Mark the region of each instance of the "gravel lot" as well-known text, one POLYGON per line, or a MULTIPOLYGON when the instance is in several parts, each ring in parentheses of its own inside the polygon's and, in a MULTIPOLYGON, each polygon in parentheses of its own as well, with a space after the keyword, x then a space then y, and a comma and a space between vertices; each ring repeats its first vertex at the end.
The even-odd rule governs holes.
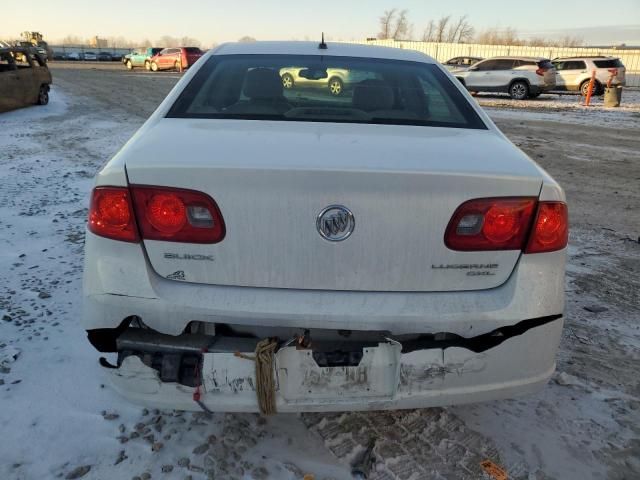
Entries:
POLYGON ((637 92, 624 93, 629 102, 624 109, 580 108, 575 97, 543 96, 532 102, 513 102, 497 95, 477 98, 508 137, 561 182, 567 193, 572 218, 567 281, 567 318, 555 377, 542 393, 518 399, 449 408, 379 413, 279 415, 265 420, 256 415, 218 414, 214 415, 151 411, 127 403, 111 391, 79 324, 83 234, 92 176, 144 121, 180 77, 176 73, 129 72, 119 65, 98 67, 51 63, 55 83, 51 104, 0 115, 0 245, 0 342, 0 429, 5 433, 0 454, 0 479, 65 478, 121 479, 142 478, 255 478, 299 479, 311 472, 317 480, 350 478, 349 465, 373 438, 377 438, 375 479, 488 478, 479 465, 486 458, 504 467, 514 479, 640 479, 640 145, 640 105, 637 92))

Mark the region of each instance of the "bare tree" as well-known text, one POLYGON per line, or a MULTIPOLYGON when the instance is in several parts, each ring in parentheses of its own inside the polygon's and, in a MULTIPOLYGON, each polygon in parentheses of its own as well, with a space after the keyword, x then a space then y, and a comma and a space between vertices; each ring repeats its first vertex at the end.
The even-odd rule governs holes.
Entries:
POLYGON ((455 42, 458 32, 466 18, 467 17, 463 16, 458 18, 458 20, 451 23, 449 27, 445 36, 445 40, 447 43, 451 43, 455 42))
POLYGON ((491 45, 495 44, 497 37, 497 29, 487 29, 480 32, 476 37, 476 43, 491 45))
POLYGON ((503 30, 502 34, 503 44, 506 45, 521 45, 525 43, 518 38, 517 32, 514 28, 508 27, 503 30))
POLYGON ((473 39, 474 32, 474 28, 468 21, 466 15, 460 17, 453 23, 450 15, 441 17, 438 21, 430 20, 423 32, 422 40, 426 42, 447 42, 452 43, 456 42, 461 43, 468 42, 473 39))
POLYGON ((518 38, 517 31, 510 27, 500 30, 496 28, 488 29, 478 34, 475 41, 482 44, 497 45, 525 45, 524 41, 518 38))
POLYGON ((256 40, 254 37, 248 36, 244 36, 239 39, 238 38, 238 42, 243 43, 249 43, 256 42, 256 40))
POLYGON ((475 28, 469 24, 465 24, 459 33, 458 39, 458 43, 468 43, 472 41, 475 33, 475 28))
POLYGON ((410 25, 409 25, 407 16, 409 12, 405 9, 399 12, 399 14, 394 27, 392 37, 394 40, 398 40, 407 39, 409 36, 410 25))
POLYGON ((435 36, 436 26, 434 21, 430 20, 425 29, 423 33, 422 41, 426 42, 434 42, 435 40, 435 36))
POLYGON ((178 47, 179 45, 179 41, 177 38, 167 35, 163 35, 156 43, 159 47, 166 48, 178 47))
POLYGON ((392 30, 392 24, 396 15, 397 9, 393 7, 393 9, 385 11, 383 15, 379 17, 380 29, 378 36, 379 39, 387 39, 392 38, 391 34, 392 30))
POLYGON ((440 18, 437 23, 435 34, 435 42, 445 42, 445 33, 450 19, 450 15, 446 16, 440 18))
POLYGON ((469 41, 473 37, 474 29, 472 25, 467 21, 467 16, 465 15, 458 18, 457 22, 451 26, 448 37, 448 41, 451 42, 463 43, 469 41))
POLYGON ((192 37, 186 36, 184 36, 179 39, 179 44, 181 44, 177 46, 188 47, 200 47, 202 43, 198 40, 192 37))

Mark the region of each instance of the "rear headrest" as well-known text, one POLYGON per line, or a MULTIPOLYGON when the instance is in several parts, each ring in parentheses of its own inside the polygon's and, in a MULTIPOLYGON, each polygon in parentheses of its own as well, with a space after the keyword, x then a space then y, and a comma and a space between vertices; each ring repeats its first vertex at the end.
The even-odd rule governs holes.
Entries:
POLYGON ((393 108, 394 102, 394 96, 392 88, 383 81, 374 79, 367 79, 356 84, 354 89, 352 102, 354 108, 366 111, 383 110, 389 110, 393 108))
POLYGON ((266 68, 257 68, 247 72, 245 83, 243 91, 244 95, 252 99, 268 99, 282 97, 283 88, 281 79, 279 75, 276 71, 266 68))

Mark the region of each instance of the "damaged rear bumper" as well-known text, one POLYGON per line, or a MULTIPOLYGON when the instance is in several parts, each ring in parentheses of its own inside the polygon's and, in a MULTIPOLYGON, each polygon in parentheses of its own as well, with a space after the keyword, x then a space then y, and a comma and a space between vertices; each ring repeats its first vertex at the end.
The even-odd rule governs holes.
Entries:
MULTIPOLYGON (((276 352, 274 369, 277 411, 281 412, 371 410, 431 407, 491 400, 535 392, 543 387, 555 370, 555 355, 560 340, 563 320, 559 314, 525 321, 473 338, 417 339, 402 343, 390 338, 357 347, 356 360, 340 365, 328 366, 321 346, 303 349, 285 345, 276 352)), ((150 341, 143 336, 124 333, 118 344, 119 359, 117 368, 108 369, 113 388, 132 401, 153 407, 186 410, 199 410, 204 407, 210 411, 258 412, 254 362, 235 354, 241 352, 251 356, 255 339, 203 337, 191 336, 187 339, 162 335, 150 341), (202 406, 193 399, 197 388, 202 406)))

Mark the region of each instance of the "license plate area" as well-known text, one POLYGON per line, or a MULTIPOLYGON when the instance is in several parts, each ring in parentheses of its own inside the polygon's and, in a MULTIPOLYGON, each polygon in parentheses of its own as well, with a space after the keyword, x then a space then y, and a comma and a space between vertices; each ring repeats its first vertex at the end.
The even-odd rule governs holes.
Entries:
POLYGON ((280 349, 276 355, 276 372, 280 395, 289 403, 314 403, 326 400, 336 401, 342 399, 347 400, 357 398, 374 398, 387 399, 394 396, 398 385, 401 345, 394 343, 379 343, 378 346, 366 347, 362 349, 359 364, 352 366, 345 365, 322 367, 318 365, 311 350, 288 347, 280 349))

